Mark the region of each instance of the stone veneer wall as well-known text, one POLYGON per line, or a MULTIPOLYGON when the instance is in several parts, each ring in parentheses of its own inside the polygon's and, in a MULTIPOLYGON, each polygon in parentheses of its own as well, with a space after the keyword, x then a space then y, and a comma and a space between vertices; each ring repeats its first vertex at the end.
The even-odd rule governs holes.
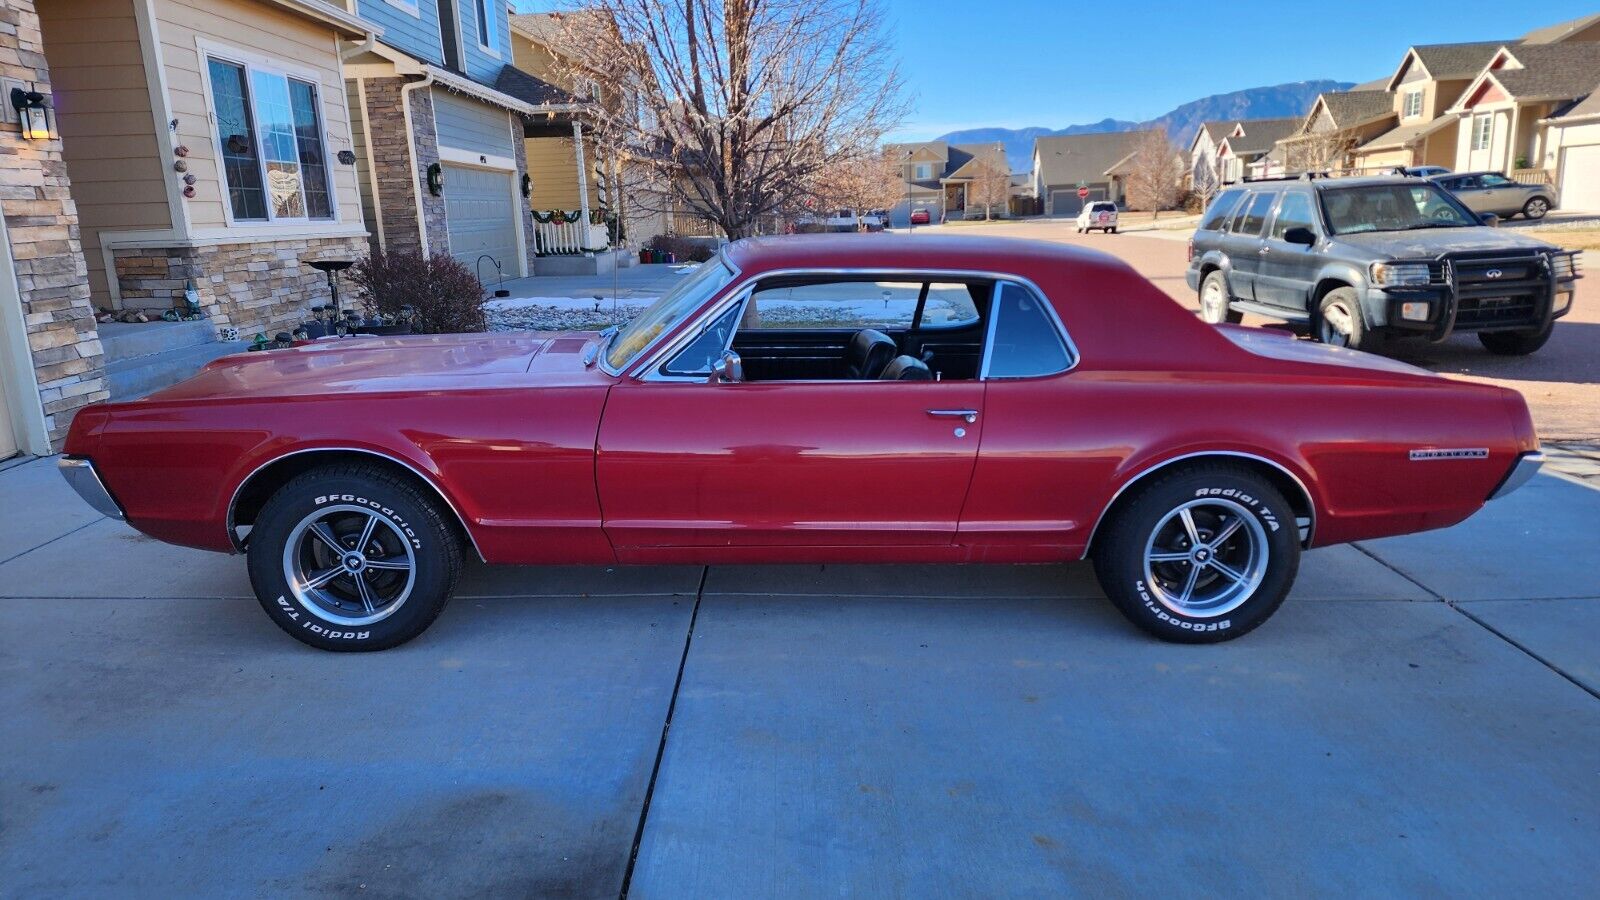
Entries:
POLYGON ((419 186, 426 225, 429 252, 448 252, 445 198, 431 195, 426 188, 426 172, 429 165, 439 161, 431 96, 426 88, 410 92, 412 136, 408 131, 401 102, 401 89, 410 79, 396 77, 363 79, 369 119, 368 133, 379 202, 382 211, 386 248, 391 251, 418 251, 421 245, 417 206, 419 186))
MULTIPOLYGON (((109 396, 104 376, 103 353, 90 300, 76 208, 70 196, 70 184, 59 138, 43 141, 23 141, 15 124, 0 127, 0 214, 4 215, 17 277, 25 324, 50 440, 59 447, 76 409, 109 396)), ((34 0, 0 0, 0 74, 32 83, 35 89, 50 95, 50 79, 34 0)))
MULTIPOLYGON (((529 198, 522 196, 522 188, 523 180, 529 173, 525 140, 519 137, 513 140, 517 170, 515 178, 524 238, 524 247, 526 259, 526 271, 529 276, 535 274, 535 262, 537 258, 535 234, 535 223, 532 216, 532 206, 529 198)), ((516 127, 521 128, 523 123, 520 117, 516 117, 516 127)))
MULTIPOLYGON (((202 308, 216 327, 234 326, 245 336, 291 329, 309 318, 309 306, 327 301, 329 294, 325 274, 309 267, 309 261, 325 259, 358 259, 368 253, 367 239, 360 237, 307 238, 176 248, 114 249, 113 258, 124 307, 161 311, 181 304, 186 285, 192 278, 198 291, 202 308)), ((352 290, 342 282, 341 301, 347 308, 356 301, 352 290)))

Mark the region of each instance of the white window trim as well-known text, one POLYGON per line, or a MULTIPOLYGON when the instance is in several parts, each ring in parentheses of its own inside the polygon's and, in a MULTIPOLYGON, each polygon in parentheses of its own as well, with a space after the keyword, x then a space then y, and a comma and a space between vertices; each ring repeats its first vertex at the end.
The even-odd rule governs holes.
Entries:
POLYGON ((421 19, 420 9, 418 3, 405 0, 382 0, 385 4, 409 15, 415 18, 421 19))
MULTIPOLYGON (((309 225, 340 224, 342 217, 336 189, 334 159, 329 152, 325 86, 315 69, 280 61, 257 53, 197 36, 196 45, 200 55, 199 63, 210 140, 213 147, 215 172, 226 226, 302 228, 309 225), (217 126, 217 115, 209 65, 212 59, 245 67, 247 87, 251 91, 249 102, 253 130, 258 127, 253 89, 248 83, 251 71, 258 71, 308 83, 314 88, 320 129, 319 142, 323 157, 331 217, 326 219, 305 217, 285 218, 274 217, 270 197, 266 205, 268 219, 236 219, 233 212, 224 159, 224 152, 217 126)), ((268 182, 264 155, 258 149, 257 156, 264 192, 268 182)))
POLYGON ((1404 94, 1402 113, 1405 118, 1419 117, 1423 115, 1424 99, 1424 92, 1420 89, 1409 91, 1404 94), (1413 111, 1413 100, 1415 107, 1413 111))
POLYGON ((1494 113, 1480 113, 1473 116, 1472 129, 1469 147, 1471 151, 1486 150, 1492 148, 1493 122, 1494 113), (1481 131, 1482 145, 1478 145, 1481 131), (1480 129, 1480 124, 1486 126, 1480 129))
POLYGON ((499 34, 499 24, 496 17, 499 7, 497 0, 466 0, 472 6, 471 13, 474 19, 475 40, 480 50, 497 59, 501 56, 498 46, 499 34), (483 14, 483 19, 487 27, 481 29, 477 27, 477 19, 481 6, 483 14))

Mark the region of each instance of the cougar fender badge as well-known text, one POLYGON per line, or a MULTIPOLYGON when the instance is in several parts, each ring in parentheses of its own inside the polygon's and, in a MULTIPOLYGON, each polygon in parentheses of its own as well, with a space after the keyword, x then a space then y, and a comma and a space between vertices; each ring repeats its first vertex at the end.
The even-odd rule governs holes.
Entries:
POLYGON ((1457 459, 1480 459, 1487 458, 1489 453, 1488 448, 1444 448, 1442 449, 1413 449, 1409 451, 1409 460, 1414 461, 1442 460, 1457 459))

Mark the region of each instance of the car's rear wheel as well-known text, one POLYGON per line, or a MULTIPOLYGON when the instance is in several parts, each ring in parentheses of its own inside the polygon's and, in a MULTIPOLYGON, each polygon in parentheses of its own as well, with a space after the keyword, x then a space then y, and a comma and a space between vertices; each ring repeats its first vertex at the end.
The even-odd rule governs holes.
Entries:
POLYGON ((1207 274, 1200 287, 1199 298, 1202 320, 1211 324, 1220 324, 1224 323, 1237 324, 1242 321, 1243 314, 1229 309, 1229 294, 1224 273, 1220 270, 1215 270, 1207 274))
POLYGON ((1188 643, 1216 642, 1244 635, 1269 618, 1286 597, 1296 575, 1300 553, 1298 530, 1292 508, 1271 483, 1246 467, 1223 463, 1209 463, 1188 467, 1157 478, 1114 512, 1093 546, 1093 561, 1101 586, 1116 607, 1135 625, 1164 640, 1188 643))
POLYGON ((1541 197, 1533 197, 1528 200, 1522 209, 1524 217, 1531 220, 1541 219, 1548 213, 1550 206, 1548 199, 1541 197))
POLYGON ((1319 301, 1317 321, 1313 332, 1320 342, 1330 345, 1377 353, 1382 347, 1382 335, 1368 326, 1362 314, 1358 297, 1354 288, 1342 287, 1330 291, 1319 301))
POLYGON ((295 638, 320 649, 346 651, 383 650, 411 640, 427 628, 445 607, 462 568, 462 552, 455 531, 435 500, 411 482, 374 465, 333 465, 300 475, 275 492, 257 516, 249 537, 249 573, 257 598, 273 621, 295 638))
POLYGON ((1549 339, 1553 330, 1553 321, 1540 329, 1524 331, 1478 332, 1478 338, 1481 344, 1492 353, 1506 356, 1528 355, 1540 349, 1549 339))

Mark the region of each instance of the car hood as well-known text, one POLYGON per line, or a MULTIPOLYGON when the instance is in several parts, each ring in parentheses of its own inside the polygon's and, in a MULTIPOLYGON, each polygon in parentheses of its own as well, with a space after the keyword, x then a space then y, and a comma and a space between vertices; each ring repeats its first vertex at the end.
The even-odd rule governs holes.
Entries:
POLYGON ((233 395, 250 397, 420 390, 442 390, 499 385, 530 385, 594 380, 599 375, 582 363, 583 351, 597 336, 593 333, 510 332, 487 334, 327 338, 290 348, 237 354, 212 361, 196 376, 146 398, 153 401, 172 401, 233 395))
POLYGON ((1555 249, 1551 244, 1519 234, 1513 230, 1484 227, 1420 229, 1408 231, 1370 232, 1336 235, 1333 241, 1362 250, 1373 260, 1435 257, 1447 253, 1465 251, 1544 250, 1555 249))

